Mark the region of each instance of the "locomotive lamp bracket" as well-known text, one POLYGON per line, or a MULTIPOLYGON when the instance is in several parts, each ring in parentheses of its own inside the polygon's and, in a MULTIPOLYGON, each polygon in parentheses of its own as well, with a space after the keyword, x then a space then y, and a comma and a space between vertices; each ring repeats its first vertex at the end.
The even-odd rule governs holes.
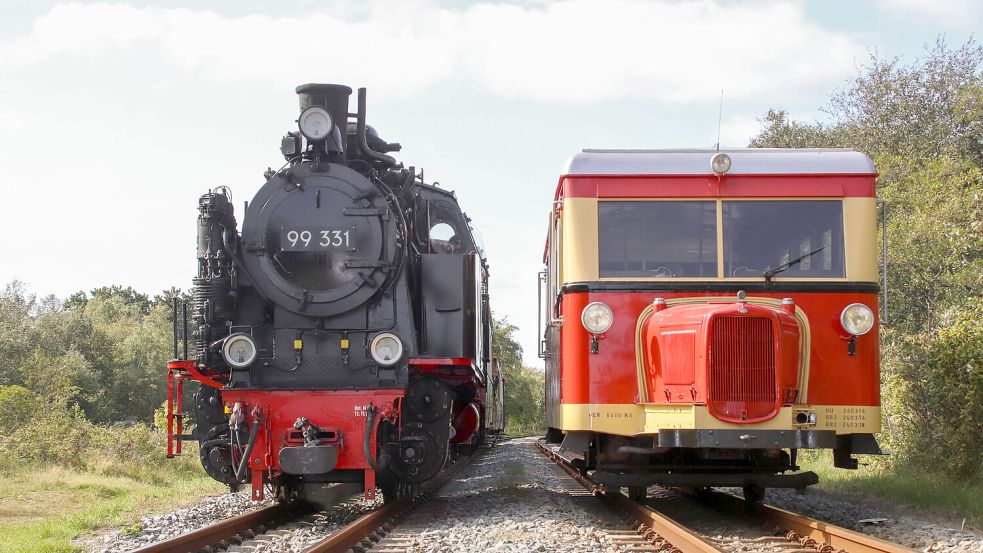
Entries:
POLYGON ((599 340, 602 335, 592 334, 590 342, 590 354, 599 354, 599 340))

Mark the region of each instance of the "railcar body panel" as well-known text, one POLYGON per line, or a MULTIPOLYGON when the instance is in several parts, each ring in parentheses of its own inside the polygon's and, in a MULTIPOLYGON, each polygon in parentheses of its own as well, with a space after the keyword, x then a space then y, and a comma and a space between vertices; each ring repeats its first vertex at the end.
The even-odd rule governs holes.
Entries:
MULTIPOLYGON (((865 155, 847 150, 728 150, 732 170, 717 175, 709 170, 712 151, 585 151, 572 159, 556 188, 545 255, 542 354, 546 362, 547 423, 554 435, 559 431, 587 467, 619 473, 689 471, 771 473, 795 470, 795 448, 835 447, 838 467, 851 464, 841 458, 872 448, 855 446, 880 431, 879 352, 876 315, 868 332, 853 336, 841 323, 845 307, 858 304, 877 314, 879 299, 874 167, 865 155), (610 327, 593 333, 580 318, 587 306, 599 302, 611 308, 610 327), (723 462, 718 457, 734 449, 750 451, 723 462), (707 448, 721 448, 721 454, 706 454, 707 448)), ((754 485, 783 485, 779 479, 751 480, 754 485)), ((787 481, 796 488, 804 484, 802 478, 787 481)))

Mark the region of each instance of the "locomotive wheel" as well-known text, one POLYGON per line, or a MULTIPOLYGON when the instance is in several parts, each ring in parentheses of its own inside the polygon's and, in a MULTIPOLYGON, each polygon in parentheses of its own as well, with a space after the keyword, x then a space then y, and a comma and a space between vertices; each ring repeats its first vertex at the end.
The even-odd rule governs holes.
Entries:
POLYGON ((384 504, 389 504, 398 501, 407 497, 413 497, 417 491, 417 485, 400 482, 394 482, 381 486, 383 496, 384 504))
POLYGON ((300 489, 296 482, 289 480, 283 480, 275 486, 275 500, 279 503, 287 503, 300 499, 300 489))
POLYGON ((643 486, 628 486, 628 498, 632 501, 642 503, 640 502, 644 502, 647 496, 647 487, 643 486))
POLYGON ((761 502, 765 494, 765 488, 757 485, 747 485, 743 487, 743 493, 745 501, 749 506, 761 502))
POLYGON ((425 423, 433 423, 446 416, 451 407, 452 401, 451 391, 446 384, 432 378, 428 378, 413 383, 409 388, 404 400, 404 408, 407 418, 411 421, 417 421, 425 423))

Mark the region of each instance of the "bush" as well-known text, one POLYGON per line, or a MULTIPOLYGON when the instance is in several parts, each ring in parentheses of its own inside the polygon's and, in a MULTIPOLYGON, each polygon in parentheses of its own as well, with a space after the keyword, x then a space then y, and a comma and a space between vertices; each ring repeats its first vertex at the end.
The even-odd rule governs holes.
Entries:
POLYGON ((39 406, 39 398, 26 388, 16 385, 0 386, 0 439, 11 434, 19 427, 27 423, 37 413, 39 406))
POLYGON ((983 403, 983 309, 983 299, 974 298, 965 306, 948 314, 949 322, 936 332, 916 335, 886 335, 892 346, 885 349, 883 396, 889 445, 898 452, 899 460, 917 467, 969 479, 983 475, 983 421, 978 410, 983 403))

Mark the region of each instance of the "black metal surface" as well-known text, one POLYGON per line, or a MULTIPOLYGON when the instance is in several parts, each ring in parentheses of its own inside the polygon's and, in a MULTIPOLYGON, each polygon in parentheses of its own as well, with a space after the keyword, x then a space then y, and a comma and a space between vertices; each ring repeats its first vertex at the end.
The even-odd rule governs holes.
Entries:
POLYGON ((444 465, 447 458, 453 393, 447 384, 434 378, 427 378, 410 383, 403 413, 403 435, 391 454, 390 468, 399 480, 412 483, 424 482, 437 474, 444 465))
POLYGON ((279 456, 280 467, 285 474, 299 475, 322 474, 332 471, 338 463, 338 449, 333 446, 326 445, 310 446, 283 447, 280 451, 279 456))
POLYGON ((606 486, 641 486, 660 485, 664 486, 729 487, 759 486, 765 488, 795 488, 800 489, 818 483, 818 476, 813 472, 803 472, 792 474, 758 474, 752 473, 734 474, 712 473, 656 473, 652 472, 620 473, 598 470, 590 474, 594 480, 606 486))
POLYGON ((480 282, 474 254, 423 254, 422 259, 422 279, 423 317, 425 324, 425 354, 434 357, 463 358, 476 358, 478 337, 475 328, 478 298, 475 291, 480 282))
POLYGON ((214 342, 228 334, 227 326, 234 313, 236 297, 233 282, 235 272, 233 254, 231 247, 236 231, 236 224, 233 207, 225 189, 218 191, 210 191, 199 198, 198 237, 197 257, 198 261, 198 275, 193 280, 192 319, 194 346, 194 355, 200 365, 224 367, 224 361, 217 349, 210 347, 214 342))

